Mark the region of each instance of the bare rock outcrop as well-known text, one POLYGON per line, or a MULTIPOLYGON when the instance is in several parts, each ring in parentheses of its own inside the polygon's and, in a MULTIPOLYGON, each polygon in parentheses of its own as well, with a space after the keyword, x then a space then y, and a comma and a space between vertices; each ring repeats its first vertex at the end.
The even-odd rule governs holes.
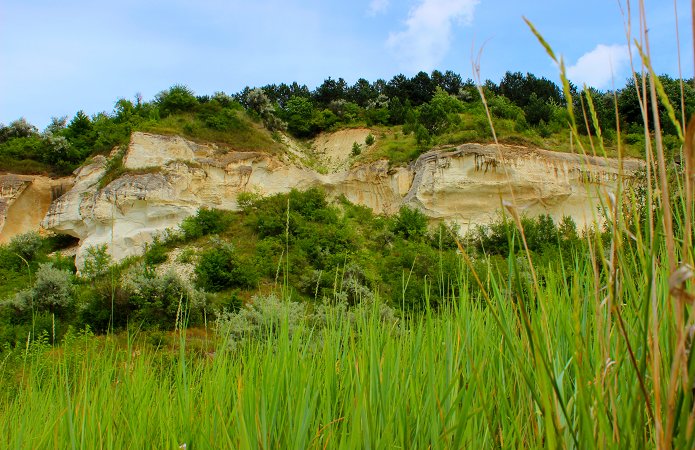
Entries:
MULTIPOLYGON (((424 154, 408 167, 391 167, 387 161, 380 160, 329 174, 321 174, 288 157, 249 152, 223 152, 214 146, 196 144, 179 137, 168 137, 134 132, 124 160, 125 173, 101 188, 99 183, 106 171, 107 159, 98 157, 77 171, 74 188, 53 203, 43 222, 46 228, 78 237, 80 241, 76 264, 80 267, 88 246, 107 244, 115 260, 142 252, 143 245, 167 228, 173 228, 202 206, 231 210, 238 209, 237 197, 242 191, 268 195, 319 186, 333 197, 343 195, 351 201, 371 208, 378 213, 393 213, 403 205, 419 208, 433 219, 458 222, 464 227, 489 222, 494 218, 503 200, 513 202, 521 211, 531 214, 547 213, 557 219, 570 214, 580 226, 592 222, 602 195, 615 189, 618 177, 618 161, 529 149, 467 144, 450 151, 435 151, 424 154)), ((625 173, 631 173, 642 164, 637 161, 626 161, 625 173)))
MULTIPOLYGON (((512 203, 521 212, 532 216, 548 214, 558 221, 564 216, 571 216, 580 228, 589 225, 597 221, 598 207, 605 204, 605 195, 616 190, 619 177, 619 165, 617 160, 518 147, 471 144, 464 144, 449 152, 431 152, 421 155, 412 168, 414 181, 403 203, 420 209, 431 218, 458 222, 465 229, 471 225, 488 223, 494 220, 504 202, 512 203)), ((644 165, 642 161, 634 160, 623 160, 623 172, 625 179, 629 179, 634 172, 644 165)))
POLYGON ((40 225, 52 202, 70 188, 72 184, 72 178, 53 179, 43 176, 6 174, 0 176, 0 243, 4 243, 10 240, 13 236, 30 231, 40 231, 40 225))

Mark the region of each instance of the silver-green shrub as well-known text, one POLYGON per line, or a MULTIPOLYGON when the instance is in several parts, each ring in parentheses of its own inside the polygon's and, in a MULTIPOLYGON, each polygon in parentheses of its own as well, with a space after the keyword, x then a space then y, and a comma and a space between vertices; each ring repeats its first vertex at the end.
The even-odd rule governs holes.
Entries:
POLYGON ((73 275, 68 271, 55 268, 49 263, 44 263, 39 266, 33 286, 18 293, 11 299, 5 302, 4 305, 15 309, 19 311, 25 311, 35 308, 36 311, 47 311, 59 315, 63 312, 72 304, 73 298, 73 275))

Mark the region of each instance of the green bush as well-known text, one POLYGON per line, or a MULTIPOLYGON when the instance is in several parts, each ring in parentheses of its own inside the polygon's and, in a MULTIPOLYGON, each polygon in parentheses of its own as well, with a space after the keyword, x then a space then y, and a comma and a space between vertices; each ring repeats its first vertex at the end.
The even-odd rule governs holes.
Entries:
POLYGON ((49 263, 44 263, 39 266, 33 286, 18 293, 11 302, 14 307, 21 311, 33 310, 40 311, 46 311, 61 316, 66 313, 73 300, 73 275, 68 271, 62 270, 55 268, 49 263))
POLYGON ((151 244, 145 246, 144 260, 146 264, 150 266, 163 263, 167 260, 167 249, 163 241, 159 237, 155 237, 151 244))
POLYGON ((8 250, 13 253, 29 261, 33 260, 41 248, 42 244, 42 237, 36 232, 32 231, 27 233, 15 236, 11 239, 8 245, 8 250))
POLYGON ((365 143, 368 147, 369 146, 373 145, 375 141, 375 136, 374 138, 373 134, 369 133, 366 137, 365 139, 365 143))
POLYGON ((106 243, 98 246, 91 246, 86 249, 85 256, 81 270, 81 275, 89 279, 94 279, 107 273, 111 267, 112 259, 108 252, 108 247, 106 243))
POLYGON ((396 216, 394 216, 391 228, 393 233, 401 236, 406 239, 420 240, 426 236, 428 229, 427 217, 420 211, 403 205, 396 216))
POLYGON ((217 242, 214 247, 203 252, 200 256, 198 264, 195 270, 196 278, 196 284, 200 287, 208 291, 215 292, 235 287, 250 288, 258 283, 258 274, 249 262, 241 258, 230 243, 217 242))
POLYGON ((421 124, 417 124, 414 131, 417 144, 422 146, 430 144, 432 139, 430 133, 425 126, 421 124))
POLYGON ((126 281, 126 289, 129 294, 129 301, 130 319, 143 324, 148 327, 155 326, 165 329, 171 329, 177 325, 180 327, 186 318, 189 324, 196 324, 201 322, 203 309, 205 305, 205 294, 195 289, 175 273, 170 271, 162 275, 158 275, 145 267, 138 267, 126 281))
POLYGON ((237 202, 238 206, 243 210, 241 211, 247 211, 254 207, 257 202, 262 198, 260 194, 249 192, 240 192, 237 196, 237 202))
POLYGON ((193 92, 186 86, 177 84, 166 90, 159 93, 156 97, 156 101, 163 116, 178 112, 192 111, 198 104, 198 102, 193 92))
POLYGON ((353 157, 355 156, 359 156, 361 153, 361 145, 356 142, 354 142, 352 146, 352 150, 351 153, 353 157))
POLYGON ((205 208, 200 208, 195 216, 187 217, 182 223, 180 227, 183 232, 186 239, 194 239, 211 234, 218 234, 226 230, 231 223, 232 219, 231 215, 226 212, 218 210, 205 208))

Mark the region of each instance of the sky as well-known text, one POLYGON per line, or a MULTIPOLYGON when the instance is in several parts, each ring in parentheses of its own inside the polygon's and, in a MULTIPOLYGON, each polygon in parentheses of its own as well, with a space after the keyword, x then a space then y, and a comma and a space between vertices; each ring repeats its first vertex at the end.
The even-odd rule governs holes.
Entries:
MULTIPOLYGON (((481 78, 499 82, 506 71, 529 72, 558 82, 558 70, 522 19, 526 16, 564 60, 570 79, 580 87, 584 82, 600 89, 622 88, 630 73, 630 53, 625 32, 626 0, 357 0, 61 0, 1 0, 0 5, 0 123, 7 124, 22 116, 41 129, 54 117, 72 116, 80 109, 89 114, 112 111, 115 101, 141 94, 146 101, 174 84, 184 84, 200 95, 223 91, 231 95, 247 86, 296 81, 313 89, 327 78, 344 78, 350 85, 360 78, 388 80, 400 73, 413 77, 418 71, 453 70, 465 78, 473 78, 473 62, 478 60, 481 78)), ((674 0, 645 0, 652 60, 656 73, 679 76, 674 0)), ((693 40, 688 0, 675 0, 677 6, 683 77, 693 78, 693 40)), ((633 27, 637 29, 638 0, 632 0, 633 27)), ((640 58, 633 45, 632 56, 640 58)))

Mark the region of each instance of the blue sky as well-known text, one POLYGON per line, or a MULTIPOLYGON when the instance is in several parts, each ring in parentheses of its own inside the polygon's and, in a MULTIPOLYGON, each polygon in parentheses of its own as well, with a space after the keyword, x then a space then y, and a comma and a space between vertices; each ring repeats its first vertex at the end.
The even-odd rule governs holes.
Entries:
MULTIPOLYGON (((6 124, 21 116, 43 129, 52 116, 73 115, 79 108, 90 114, 112 110, 115 100, 141 93, 147 100, 175 83, 186 84, 198 94, 234 93, 249 85, 297 81, 312 88, 328 77, 344 77, 350 84, 362 77, 372 81, 401 73, 411 76, 421 70, 455 70, 465 78, 472 77, 471 60, 482 45, 481 76, 497 82, 507 70, 529 72, 556 80, 558 72, 521 19, 526 15, 565 59, 574 83, 587 82, 600 88, 621 87, 629 74, 629 53, 618 0, 360 0, 149 0, 91 1, 3 0, 0 4, 0 122, 6 124)), ((658 73, 679 74, 673 0, 645 0, 653 62, 658 73)), ((693 56, 689 1, 677 0, 684 77, 693 77, 693 56)), ((635 28, 638 2, 632 1, 635 28)))

